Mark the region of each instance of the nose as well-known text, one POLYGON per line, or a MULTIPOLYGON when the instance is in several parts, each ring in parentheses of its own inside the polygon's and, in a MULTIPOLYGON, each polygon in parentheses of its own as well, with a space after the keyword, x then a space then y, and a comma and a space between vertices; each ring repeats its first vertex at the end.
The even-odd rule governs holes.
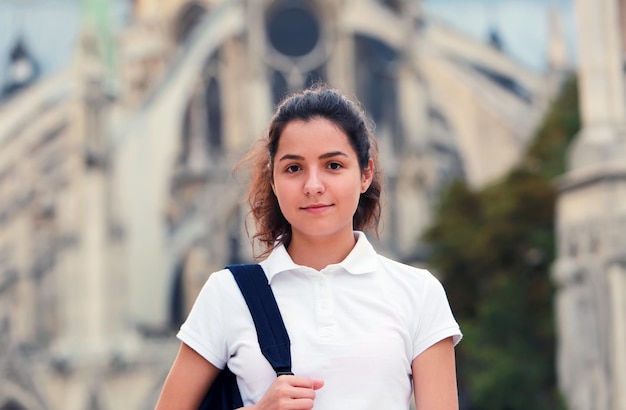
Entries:
POLYGON ((318 171, 314 169, 310 169, 307 174, 304 186, 304 193, 307 195, 316 195, 320 194, 324 192, 324 185, 318 171))

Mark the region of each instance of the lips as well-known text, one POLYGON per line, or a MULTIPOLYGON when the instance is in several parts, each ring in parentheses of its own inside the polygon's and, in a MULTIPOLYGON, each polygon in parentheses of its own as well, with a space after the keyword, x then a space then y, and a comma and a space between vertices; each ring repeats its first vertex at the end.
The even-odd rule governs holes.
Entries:
POLYGON ((333 206, 331 205, 333 204, 311 204, 300 208, 306 211, 317 213, 315 212, 321 212, 333 206))

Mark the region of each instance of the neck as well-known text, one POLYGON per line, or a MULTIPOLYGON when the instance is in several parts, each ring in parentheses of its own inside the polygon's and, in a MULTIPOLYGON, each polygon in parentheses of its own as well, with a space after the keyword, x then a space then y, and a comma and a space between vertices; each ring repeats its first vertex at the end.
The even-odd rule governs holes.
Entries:
POLYGON ((351 230, 348 235, 344 235, 332 237, 311 237, 293 236, 287 250, 292 259, 296 264, 310 267, 319 271, 329 265, 339 263, 344 260, 354 247, 356 243, 356 238, 351 230))

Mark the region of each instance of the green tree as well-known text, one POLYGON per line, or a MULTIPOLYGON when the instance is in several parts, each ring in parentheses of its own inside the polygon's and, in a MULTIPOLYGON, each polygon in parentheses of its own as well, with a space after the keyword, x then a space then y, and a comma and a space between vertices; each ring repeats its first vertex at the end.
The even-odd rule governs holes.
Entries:
POLYGON ((442 276, 452 307, 464 333, 464 340, 457 349, 459 386, 467 409, 555 409, 562 407, 557 388, 555 374, 555 340, 553 306, 554 291, 550 278, 550 268, 554 260, 554 214, 556 195, 553 179, 565 171, 565 154, 569 143, 580 127, 576 81, 573 77, 565 84, 559 97, 553 104, 520 164, 500 181, 479 191, 473 191, 460 181, 453 183, 442 196, 435 220, 424 238, 432 250, 430 266, 442 276))

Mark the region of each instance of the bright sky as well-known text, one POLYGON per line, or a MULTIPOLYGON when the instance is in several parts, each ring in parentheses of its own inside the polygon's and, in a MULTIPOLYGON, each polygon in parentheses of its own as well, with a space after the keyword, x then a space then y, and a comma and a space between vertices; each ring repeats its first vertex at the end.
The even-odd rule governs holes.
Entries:
POLYGON ((475 38, 482 40, 486 40, 491 29, 495 28, 499 33, 507 53, 517 60, 533 69, 541 71, 544 67, 549 25, 549 16, 551 8, 556 10, 561 20, 562 27, 571 55, 572 61, 576 62, 575 47, 574 16, 572 0, 423 0, 423 8, 432 17, 448 23, 475 38))

